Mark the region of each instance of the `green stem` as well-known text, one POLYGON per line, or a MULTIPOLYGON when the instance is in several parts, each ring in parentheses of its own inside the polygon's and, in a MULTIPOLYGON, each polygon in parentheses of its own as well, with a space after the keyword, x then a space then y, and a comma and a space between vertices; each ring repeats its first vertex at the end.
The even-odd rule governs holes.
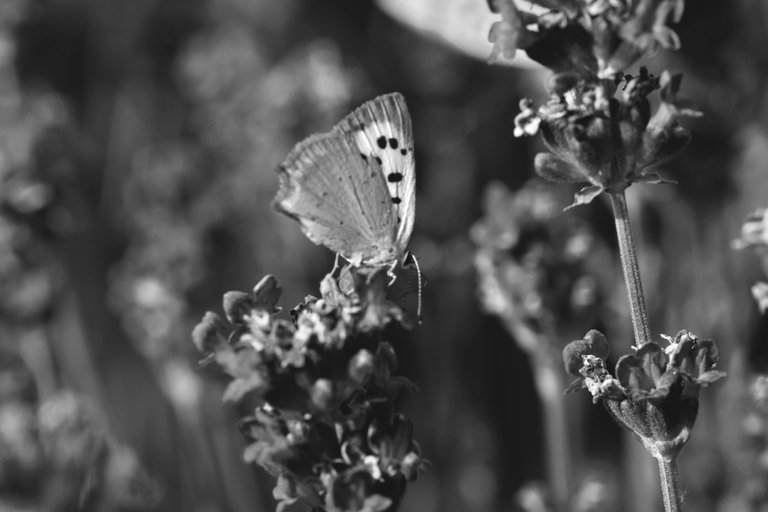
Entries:
POLYGON ((665 460, 659 457, 658 461, 665 512, 683 512, 682 501, 682 491, 679 480, 679 475, 676 460, 665 460))
POLYGON ((646 306, 643 292, 635 246, 632 235, 625 194, 624 190, 609 192, 613 209, 623 271, 630 307, 635 340, 635 346, 639 347, 651 341, 651 334, 646 306))

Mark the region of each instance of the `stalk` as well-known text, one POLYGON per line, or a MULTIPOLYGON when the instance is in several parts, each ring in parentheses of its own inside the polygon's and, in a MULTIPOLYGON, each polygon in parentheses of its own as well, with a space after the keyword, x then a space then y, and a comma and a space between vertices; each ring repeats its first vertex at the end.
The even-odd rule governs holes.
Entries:
POLYGON ((561 362, 550 349, 555 345, 556 336, 552 333, 539 334, 528 328, 519 319, 504 316, 505 326, 511 334, 528 353, 533 371, 535 386, 541 402, 544 433, 547 486, 550 492, 556 510, 560 511, 568 509, 572 489, 573 467, 568 435, 569 431, 566 412, 562 392, 565 386, 561 372, 561 362))
POLYGON ((565 386, 560 373, 560 366, 555 364, 551 361, 540 361, 535 370, 536 387, 541 401, 546 444, 545 451, 547 466, 547 477, 551 494, 558 510, 567 510, 567 506, 570 500, 571 486, 571 471, 572 465, 568 438, 567 417, 562 392, 565 386))
POLYGON ((651 341, 651 334, 640 275, 636 251, 631 229, 625 194, 624 190, 609 192, 613 209, 623 272, 630 308, 635 341, 635 346, 639 347, 651 341))
POLYGON ((666 512, 682 512, 682 490, 680 485, 678 469, 676 459, 666 460, 659 458, 658 460, 664 506, 666 512))
MULTIPOLYGON (((640 347, 652 340, 646 306, 641 281, 637 256, 633 239, 624 189, 609 192, 614 215, 623 273, 629 302, 636 347, 640 347)), ((675 459, 669 460, 658 458, 659 471, 665 512, 682 512, 682 490, 680 486, 677 464, 675 459)))

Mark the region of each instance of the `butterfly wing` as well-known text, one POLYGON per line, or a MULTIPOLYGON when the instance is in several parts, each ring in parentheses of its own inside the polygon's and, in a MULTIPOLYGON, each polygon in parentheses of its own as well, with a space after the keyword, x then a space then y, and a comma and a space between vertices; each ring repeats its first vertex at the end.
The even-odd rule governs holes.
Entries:
POLYGON ((329 133, 312 136, 297 145, 279 168, 280 186, 274 203, 277 209, 299 221, 303 231, 312 241, 339 253, 355 265, 376 266, 391 265, 404 251, 413 228, 415 182, 413 164, 413 149, 410 119, 403 97, 396 93, 378 97, 357 109, 343 120, 329 133))
POLYGON ((412 231, 415 215, 415 174, 413 138, 411 118, 403 96, 399 93, 390 93, 376 98, 364 104, 341 121, 335 129, 352 135, 361 154, 379 163, 389 194, 395 214, 396 229, 395 240, 398 255, 405 253, 412 231))
POLYGON ((316 244, 323 245, 340 254, 357 266, 362 264, 382 265, 397 258, 396 247, 394 243, 394 227, 396 223, 387 188, 381 176, 380 167, 375 160, 363 161, 354 140, 337 132, 313 136, 298 144, 279 168, 280 183, 275 205, 278 210, 298 220, 305 235, 316 244))

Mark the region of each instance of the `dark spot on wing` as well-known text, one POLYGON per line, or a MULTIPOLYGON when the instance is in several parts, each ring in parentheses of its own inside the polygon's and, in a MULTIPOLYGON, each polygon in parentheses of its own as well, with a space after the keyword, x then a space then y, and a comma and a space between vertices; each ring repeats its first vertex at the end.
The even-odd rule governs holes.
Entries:
POLYGON ((387 140, 386 137, 382 136, 379 136, 377 140, 377 145, 378 145, 380 149, 385 149, 387 144, 387 140))
POLYGON ((342 220, 340 220, 339 223, 340 227, 342 225, 344 225, 344 221, 342 220))
POLYGON ((375 159, 377 163, 377 164, 381 165, 382 163, 382 159, 378 156, 376 156, 375 159))
POLYGON ((400 204, 402 201, 403 200, 399 197, 392 197, 391 199, 393 204, 400 204))
POLYGON ((408 151, 406 148, 402 148, 400 151, 400 152, 402 155, 406 155, 408 151))
POLYGON ((403 177, 403 174, 398 172, 392 172, 388 174, 387 178, 389 182, 396 183, 402 181, 403 177))
POLYGON ((322 191, 321 195, 322 197, 326 197, 328 196, 328 192, 326 191, 322 191))
POLYGON ((371 171, 370 176, 372 178, 376 176, 376 171, 371 171))
POLYGON ((397 222, 398 224, 401 223, 401 218, 399 217, 397 217, 397 222))
POLYGON ((360 155, 363 161, 367 162, 368 160, 368 156, 363 153, 360 153, 360 155))
POLYGON ((395 138, 390 138, 389 140, 389 144, 390 146, 393 150, 398 148, 398 140, 395 138))

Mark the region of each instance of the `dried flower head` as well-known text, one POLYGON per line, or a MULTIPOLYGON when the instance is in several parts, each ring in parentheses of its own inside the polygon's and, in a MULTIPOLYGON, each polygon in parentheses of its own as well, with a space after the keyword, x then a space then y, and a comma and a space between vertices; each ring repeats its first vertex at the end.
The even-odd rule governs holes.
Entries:
POLYGON ((670 345, 663 347, 653 341, 618 359, 613 377, 604 366, 608 353, 608 343, 604 335, 593 329, 584 338, 568 344, 563 352, 566 371, 578 377, 567 391, 585 387, 592 395, 594 403, 601 401, 616 420, 635 434, 654 457, 665 460, 673 460, 687 442, 697 414, 699 389, 721 379, 725 374, 715 369, 719 358, 718 350, 713 340, 702 340, 684 329, 672 337, 664 336, 670 345))

